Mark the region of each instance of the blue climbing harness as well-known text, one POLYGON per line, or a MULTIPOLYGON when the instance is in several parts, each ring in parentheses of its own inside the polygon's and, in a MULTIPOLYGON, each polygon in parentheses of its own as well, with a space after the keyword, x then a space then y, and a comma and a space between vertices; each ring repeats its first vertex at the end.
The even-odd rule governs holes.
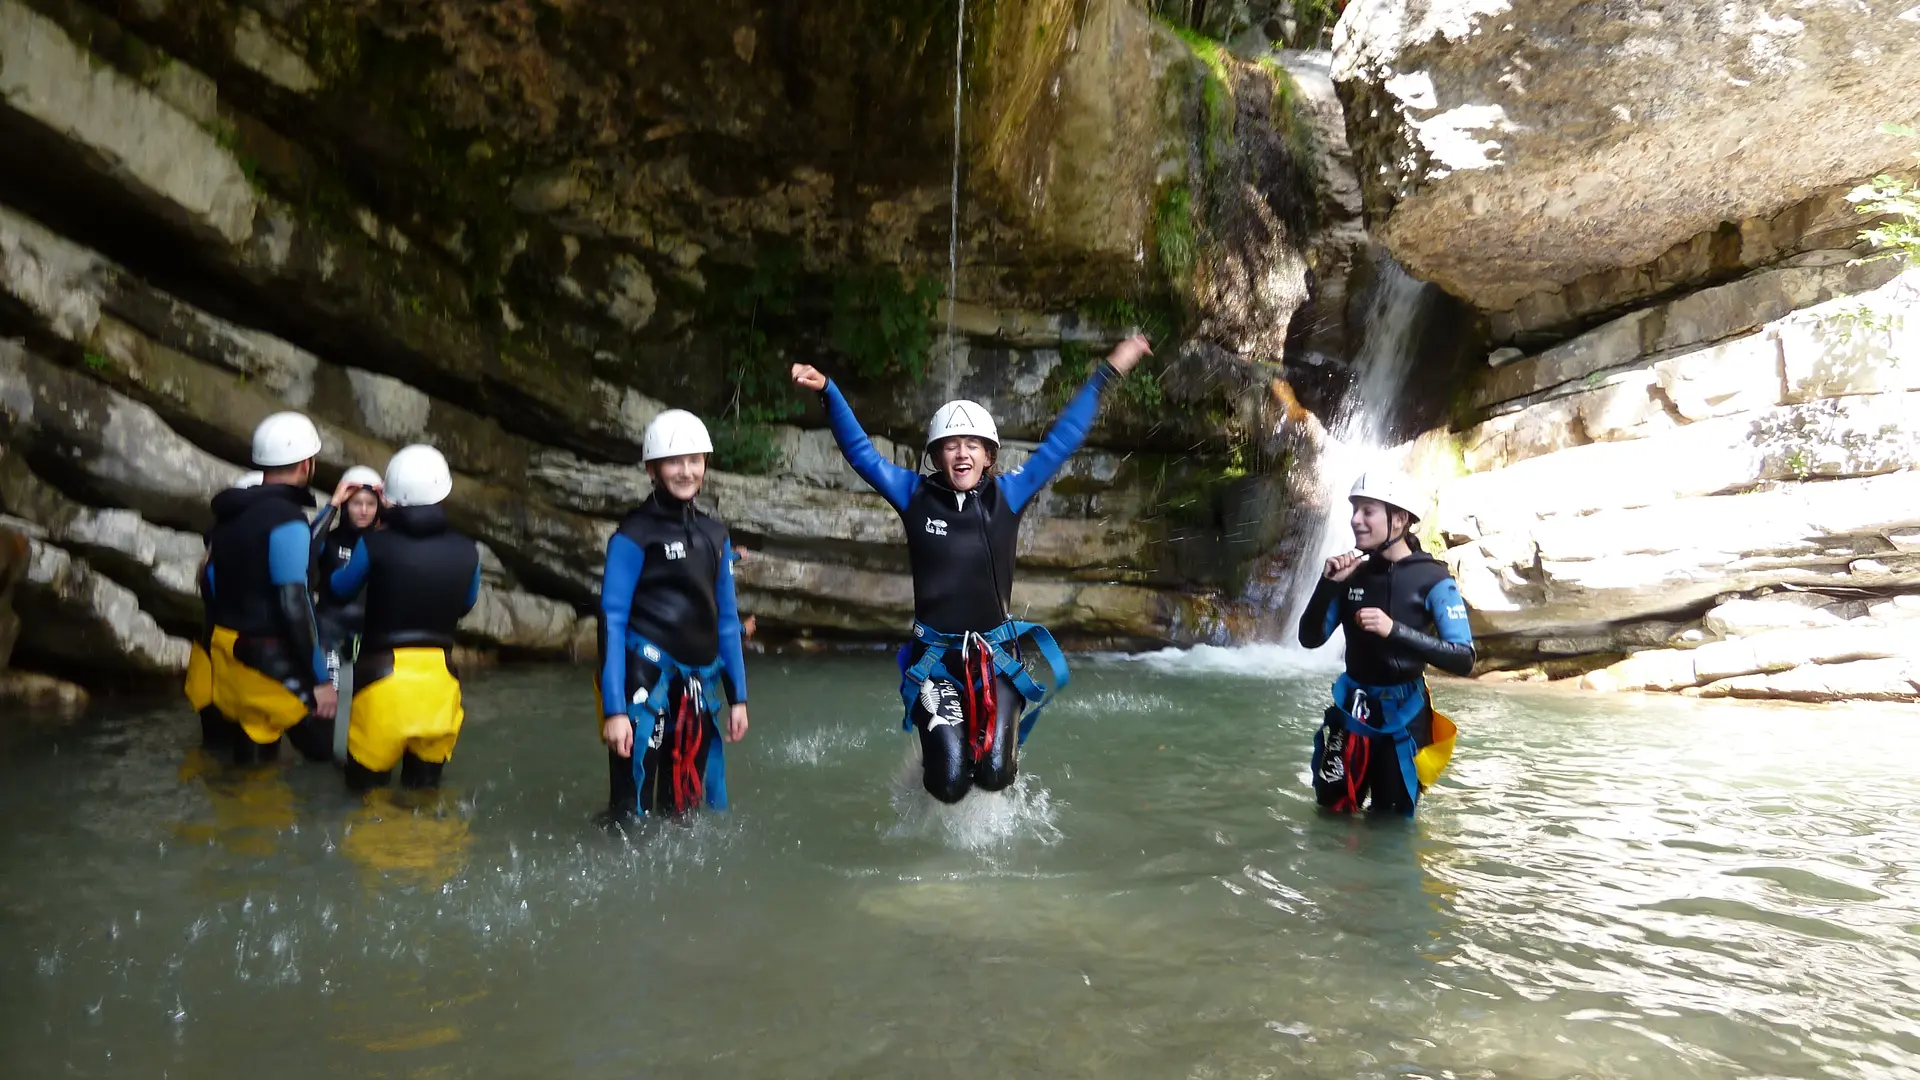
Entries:
POLYGON ((900 692, 906 710, 902 728, 912 728, 912 710, 922 685, 939 670, 949 650, 986 647, 995 671, 1009 680, 1028 704, 1018 726, 1018 741, 1023 745, 1047 699, 1067 686, 1070 676, 1064 654, 1050 632, 1039 624, 1009 620, 990 631, 946 634, 916 621, 913 627, 913 639, 926 648, 919 660, 904 671, 900 692), (1027 670, 1017 655, 1008 653, 1006 646, 1014 646, 1016 653, 1020 639, 1029 639, 1051 671, 1052 687, 1043 687, 1027 670))
MULTIPOLYGON (((1392 739, 1411 804, 1417 804, 1420 792, 1414 760, 1418 747, 1409 726, 1427 709, 1428 699, 1424 680, 1378 686, 1360 684, 1343 671, 1333 685, 1335 708, 1349 733, 1360 736, 1392 739), (1353 715, 1353 705, 1356 695, 1365 695, 1380 722, 1376 725, 1353 715)), ((1321 768, 1320 751, 1316 750, 1312 767, 1316 776, 1321 768)))
MULTIPOLYGON (((718 697, 708 688, 720 685, 725 660, 718 658, 703 667, 682 663, 641 635, 629 631, 627 638, 628 655, 638 654, 659 669, 660 675, 643 698, 636 692, 626 711, 634 726, 636 743, 631 758, 637 793, 645 793, 646 787, 645 746, 652 746, 652 733, 657 725, 663 725, 672 683, 677 677, 686 680, 686 694, 694 696, 696 722, 717 725, 718 697), (643 729, 642 709, 647 720, 643 729)), ((716 736, 709 743, 703 770, 702 786, 707 804, 714 809, 727 809, 727 799, 722 741, 716 736)))

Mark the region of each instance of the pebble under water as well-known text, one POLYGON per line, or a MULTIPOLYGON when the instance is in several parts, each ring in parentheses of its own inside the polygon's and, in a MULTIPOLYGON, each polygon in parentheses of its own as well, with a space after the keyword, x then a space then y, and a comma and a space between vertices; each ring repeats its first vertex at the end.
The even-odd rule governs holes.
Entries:
POLYGON ((197 723, 177 702, 54 728, 11 719, 0 738, 0 1074, 10 1077, 1317 1077, 1920 1077, 1920 719, 1911 708, 1795 709, 1436 683, 1437 699, 1463 730, 1457 760, 1412 822, 1332 819, 1316 813, 1304 766, 1331 675, 1281 650, 1204 650, 1136 658, 1087 658, 1028 746, 1017 789, 940 809, 919 793, 887 658, 778 656, 752 658, 753 732, 729 757, 734 810, 612 832, 591 823, 606 789, 586 668, 513 668, 469 680, 467 728, 440 795, 349 797, 330 766, 234 770, 191 748, 197 723))

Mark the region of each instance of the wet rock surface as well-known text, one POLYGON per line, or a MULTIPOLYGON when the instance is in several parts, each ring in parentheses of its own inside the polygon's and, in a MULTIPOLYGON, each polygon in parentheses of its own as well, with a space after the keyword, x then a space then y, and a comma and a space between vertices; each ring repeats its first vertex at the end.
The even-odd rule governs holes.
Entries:
MULTIPOLYGON (((1303 286, 1311 200, 1280 69, 1200 51, 1126 3, 1017 5, 970 29, 982 59, 963 116, 962 284, 952 341, 931 340, 918 377, 844 356, 848 319, 879 319, 867 287, 938 272, 945 262, 951 61, 914 12, 879 19, 859 3, 717 20, 709 9, 576 5, 536 34, 510 32, 494 10, 460 3, 252 8, 205 0, 164 7, 112 1, 0 0, 0 140, 15 150, 0 167, 0 505, 34 535, 35 646, 59 624, 90 645, 45 644, 53 660, 145 675, 170 672, 198 614, 192 580, 209 499, 245 468, 252 425, 284 407, 313 415, 324 433, 317 488, 412 441, 440 446, 456 470, 453 521, 487 545, 494 568, 462 634, 485 649, 541 656, 580 652, 607 535, 648 486, 635 462, 644 425, 667 404, 719 414, 741 408, 739 324, 768 320, 762 363, 777 379, 788 358, 822 361, 839 376, 886 456, 914 468, 925 416, 952 395, 983 399, 1001 420, 1005 468, 1016 467, 1099 356, 1134 325, 1194 326, 1245 370, 1278 363, 1303 286), (1141 239, 1171 229, 1216 254, 1171 276, 1141 239), (999 121, 1023 101, 1033 121, 1014 130, 999 121)), ((1037 604, 1069 638, 1163 642, 1190 637, 1240 559, 1194 525, 1265 407, 1265 381, 1237 370, 1230 386, 1188 373, 1164 406, 1156 373, 1112 396, 1095 441, 1030 512, 1020 555, 1037 604)), ((754 429, 769 445, 750 472, 715 470, 707 503, 771 560, 754 593, 763 633, 892 636, 904 628, 899 521, 843 463, 811 400, 754 429)))
MULTIPOLYGON (((1488 311, 1512 311, 1581 282, 1679 257, 1696 236, 1719 232, 1720 263, 1738 259, 1742 231, 1721 224, 1764 219, 1833 186, 1872 176, 1903 163, 1907 150, 1879 129, 1920 112, 1920 40, 1905 3, 1799 6, 1786 13, 1761 3, 1596 5, 1569 0, 1534 0, 1492 5, 1464 0, 1363 0, 1348 7, 1336 33, 1334 75, 1343 95, 1371 221, 1386 244, 1411 269, 1488 311)), ((1625 276, 1614 282, 1616 295, 1630 297, 1635 282, 1625 276)))
POLYGON ((1890 261, 1857 265, 1831 261, 1813 277, 1791 271, 1765 273, 1652 308, 1495 371, 1479 385, 1480 400, 1494 414, 1457 437, 1464 475, 1441 487, 1438 522, 1491 666, 1583 677, 1588 688, 1654 690, 1805 701, 1913 698, 1898 672, 1920 665, 1920 643, 1906 620, 1920 593, 1920 386, 1914 375, 1920 273, 1890 261))

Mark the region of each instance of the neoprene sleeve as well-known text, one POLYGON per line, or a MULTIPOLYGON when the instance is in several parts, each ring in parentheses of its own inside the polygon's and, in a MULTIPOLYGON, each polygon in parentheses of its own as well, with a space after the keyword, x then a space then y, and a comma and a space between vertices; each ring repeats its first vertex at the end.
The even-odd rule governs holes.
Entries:
POLYGON ((922 481, 917 473, 900 467, 882 457, 875 448, 835 383, 830 380, 820 395, 836 442, 852 468, 897 510, 904 510, 922 481))
POLYGON ((305 519, 276 526, 269 535, 268 565, 270 580, 274 586, 286 639, 294 655, 309 655, 313 678, 308 687, 327 682, 330 678, 325 655, 320 646, 309 589, 309 574, 312 552, 312 537, 305 519))
POLYGON ((739 704, 747 702, 744 654, 741 638, 742 623, 739 614, 732 565, 736 558, 729 538, 725 545, 716 586, 718 617, 717 625, 720 655, 723 661, 730 703, 739 704))
POLYGON ((601 610, 605 641, 600 681, 603 716, 617 715, 626 713, 626 638, 633 594, 644 563, 644 551, 628 537, 616 532, 609 541, 601 593, 601 610))
POLYGON ((1471 642, 1463 643, 1451 642, 1411 628, 1397 621, 1388 636, 1391 642, 1414 653, 1432 665, 1452 674, 1464 676, 1471 672, 1475 659, 1475 648, 1471 642))
POLYGON ((1103 362, 1094 371, 1049 428, 1042 441, 1021 468, 1003 476, 1000 482, 1010 508, 1018 514, 1028 502, 1051 481, 1069 457, 1083 445, 1097 418, 1101 393, 1104 387, 1121 376, 1111 364, 1103 362))
POLYGON ((1323 577, 1319 581, 1299 621, 1298 634, 1301 645, 1310 649, 1319 647, 1328 641, 1339 624, 1339 611, 1335 605, 1342 584, 1323 577))

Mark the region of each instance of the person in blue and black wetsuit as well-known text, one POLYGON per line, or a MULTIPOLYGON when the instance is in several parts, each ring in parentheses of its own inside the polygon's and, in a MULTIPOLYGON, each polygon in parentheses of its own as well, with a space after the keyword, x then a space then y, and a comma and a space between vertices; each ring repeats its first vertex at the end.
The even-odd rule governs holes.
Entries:
POLYGON ((799 387, 820 392, 836 442, 854 470, 897 510, 905 527, 914 594, 913 640, 903 656, 903 724, 920 735, 924 788, 941 802, 957 803, 974 787, 997 792, 1016 777, 1018 747, 1032 727, 1046 696, 1065 685, 1065 660, 1045 628, 1014 620, 1009 614, 1018 530, 1025 510, 1087 436, 1097 416, 1101 389, 1129 372, 1150 349, 1143 336, 1122 341, 1071 400, 1023 467, 999 477, 993 471, 999 448, 997 428, 986 408, 967 400, 948 402, 932 418, 925 447, 935 469, 925 476, 890 463, 875 450, 837 386, 810 365, 794 365, 791 376, 799 387), (1027 673, 1016 650, 1019 639, 1030 639, 1053 670, 1054 686, 1046 691, 1027 673))
POLYGON ((344 761, 347 786, 358 791, 383 786, 397 763, 403 788, 438 787, 465 720, 461 686, 448 654, 455 644, 456 626, 477 602, 481 581, 477 543, 450 527, 442 504, 454 488, 445 456, 431 446, 413 445, 398 450, 388 464, 384 481, 386 528, 360 532, 348 559, 325 582, 334 602, 347 602, 365 591, 360 647, 351 672, 352 697, 344 761))
MULTIPOLYGON (((212 592, 208 571, 210 560, 210 547, 196 574, 196 586, 203 609, 203 620, 200 633, 190 644, 189 660, 183 688, 190 705, 197 713, 201 721, 202 746, 210 750, 229 750, 240 733, 238 725, 224 716, 213 704, 214 691, 210 648, 214 630, 212 592)), ((216 499, 213 504, 216 512, 216 527, 245 507, 236 506, 229 500, 216 499)), ((235 479, 229 489, 241 490, 257 487, 263 482, 263 473, 253 470, 235 479)))
POLYGON ((748 730, 747 692, 740 622, 732 572, 734 558, 727 527, 692 506, 704 483, 711 438, 700 419, 682 410, 667 410, 655 418, 643 436, 643 461, 654 486, 646 501, 625 516, 608 545, 600 602, 599 679, 603 741, 609 749, 609 814, 616 820, 636 814, 687 812, 701 801, 724 810, 728 800, 719 716, 723 689, 728 703, 724 742, 738 742, 748 730))
POLYGON ((1410 479, 1393 471, 1370 471, 1357 481, 1350 494, 1356 551, 1332 557, 1299 622, 1301 644, 1314 649, 1328 641, 1337 627, 1345 630, 1346 670, 1334 683, 1334 699, 1316 736, 1312 773, 1319 805, 1337 812, 1368 811, 1412 815, 1421 794, 1445 766, 1454 745, 1452 723, 1434 711, 1423 673, 1428 664, 1464 677, 1476 660, 1465 604, 1445 565, 1423 552, 1412 530, 1425 503, 1410 479))
POLYGON ((203 582, 207 589, 212 627, 208 642, 213 707, 242 730, 232 738, 235 761, 246 764, 274 758, 282 733, 310 760, 330 760, 336 699, 317 634, 309 586, 312 537, 306 511, 314 501, 308 488, 322 441, 312 421, 297 413, 277 413, 263 420, 253 435, 253 460, 263 471, 263 482, 257 487, 228 489, 213 498, 216 525, 208 537, 209 554, 203 582))

